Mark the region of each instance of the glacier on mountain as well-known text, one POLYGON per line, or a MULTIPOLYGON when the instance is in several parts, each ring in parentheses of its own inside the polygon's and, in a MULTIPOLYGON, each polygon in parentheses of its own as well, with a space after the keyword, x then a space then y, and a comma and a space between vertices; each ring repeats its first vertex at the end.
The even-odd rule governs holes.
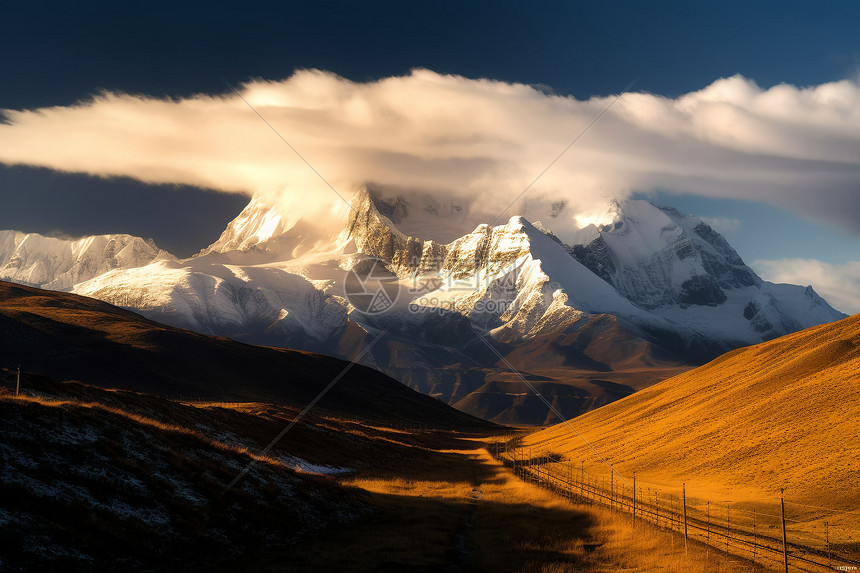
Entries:
POLYGON ((844 317, 809 287, 767 283, 755 274, 723 237, 700 219, 641 200, 612 203, 597 225, 589 225, 564 242, 546 225, 515 216, 499 225, 478 224, 470 234, 452 232, 469 221, 457 205, 399 197, 384 197, 364 188, 346 205, 335 205, 327 216, 311 221, 256 196, 214 243, 189 259, 179 260, 147 241, 126 235, 100 236, 71 241, 9 231, 0 232, 0 278, 89 296, 138 311, 159 322, 252 343, 314 351, 351 359, 363 354, 363 362, 453 404, 481 386, 488 372, 498 369, 498 354, 515 355, 518 348, 565 354, 562 363, 609 369, 599 356, 584 356, 586 345, 598 342, 620 364, 628 359, 599 341, 608 332, 622 348, 657 348, 688 364, 700 363, 729 350, 844 317), (400 295, 384 314, 363 313, 352 305, 345 291, 345 276, 371 258, 381 261, 398 283, 400 295), (435 237, 454 238, 446 243, 409 233, 436 228, 435 237))
MULTIPOLYGON (((255 197, 214 243, 194 257, 181 261, 142 239, 125 235, 104 235, 72 241, 7 231, 0 232, 0 278, 58 290, 69 290, 140 311, 157 320, 203 332, 257 342, 331 351, 350 322, 370 332, 384 319, 357 314, 344 297, 343 278, 353 262, 367 256, 379 258, 401 279, 403 295, 391 312, 407 323, 415 319, 403 315, 410 310, 426 315, 428 309, 443 308, 469 318, 482 329, 509 342, 565 329, 590 314, 612 314, 645 336, 671 332, 687 342, 696 339, 713 341, 712 353, 749 344, 843 317, 809 287, 770 284, 757 277, 725 239, 700 219, 641 200, 612 203, 604 219, 612 222, 579 233, 588 242, 566 245, 541 224, 536 226, 517 216, 495 227, 484 224, 446 244, 401 233, 391 218, 406 223, 411 206, 407 200, 382 200, 366 189, 355 195, 351 207, 337 206, 331 215, 336 224, 320 227, 299 217, 289 217, 263 198, 255 197)), ((432 216, 439 217, 439 207, 432 204, 432 216)), ((458 217, 458 211, 448 208, 447 216, 458 217)), ((683 354, 684 344, 673 349, 683 354)))
POLYGON ((138 267, 157 260, 174 260, 173 256, 157 247, 153 241, 123 234, 91 236, 75 240, 70 240, 14 231, 0 231, 0 279, 55 290, 69 290, 76 284, 96 277, 115 269, 138 267))

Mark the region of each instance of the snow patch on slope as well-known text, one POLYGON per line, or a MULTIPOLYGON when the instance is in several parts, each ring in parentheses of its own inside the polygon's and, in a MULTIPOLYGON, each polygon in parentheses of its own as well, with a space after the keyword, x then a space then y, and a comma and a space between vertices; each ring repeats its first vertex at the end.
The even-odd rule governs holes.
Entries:
POLYGON ((301 347, 306 347, 314 341, 321 342, 333 337, 343 328, 347 318, 347 305, 343 300, 326 292, 325 283, 313 282, 304 277, 272 266, 231 264, 231 259, 215 254, 179 262, 160 261, 143 267, 113 271, 76 286, 75 293, 100 299, 115 305, 137 309, 147 316, 164 323, 206 333, 227 336, 242 340, 260 340, 267 335, 274 337, 278 334, 309 337, 301 347))
POLYGON ((115 269, 138 267, 157 260, 175 260, 173 256, 157 247, 153 241, 127 235, 98 235, 75 240, 60 239, 32 233, 28 234, 15 231, 0 231, 0 279, 53 290, 68 290, 78 283, 98 276, 115 269))
POLYGON ((564 248, 522 218, 514 216, 505 224, 492 228, 482 224, 472 233, 448 245, 448 252, 441 273, 444 278, 442 287, 413 299, 413 303, 432 308, 453 309, 472 318, 478 324, 492 326, 493 335, 525 339, 562 330, 588 313, 622 314, 631 319, 648 320, 647 314, 617 293, 615 289, 568 255, 564 248))

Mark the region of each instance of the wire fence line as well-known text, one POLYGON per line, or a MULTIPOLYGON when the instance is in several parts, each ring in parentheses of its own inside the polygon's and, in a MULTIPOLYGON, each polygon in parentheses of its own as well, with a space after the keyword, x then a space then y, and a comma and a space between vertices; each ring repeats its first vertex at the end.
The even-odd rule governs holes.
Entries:
POLYGON ((792 503, 780 499, 767 503, 743 501, 734 503, 716 502, 691 495, 683 484, 678 489, 658 488, 636 483, 635 472, 632 484, 628 485, 612 472, 598 475, 587 471, 583 460, 563 459, 560 455, 543 452, 520 446, 521 437, 495 444, 495 456, 521 478, 552 491, 576 503, 597 504, 680 534, 686 540, 694 540, 729 554, 782 570, 814 573, 822 571, 860 571, 860 520, 855 512, 792 503))

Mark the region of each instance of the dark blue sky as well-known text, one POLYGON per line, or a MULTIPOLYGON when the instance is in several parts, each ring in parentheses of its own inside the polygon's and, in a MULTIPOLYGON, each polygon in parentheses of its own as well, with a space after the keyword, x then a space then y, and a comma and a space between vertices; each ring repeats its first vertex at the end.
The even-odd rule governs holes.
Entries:
MULTIPOLYGON (((715 79, 741 73, 765 87, 783 82, 804 86, 856 76, 860 67, 860 48, 856 26, 860 19, 860 3, 766 2, 319 2, 182 3, 177 5, 158 3, 5 3, 0 14, 0 108, 22 109, 73 103, 105 89, 162 96, 225 92, 222 76, 235 84, 252 77, 282 79, 298 68, 322 68, 358 81, 405 73, 416 66, 440 72, 543 85, 578 98, 616 93, 636 77, 636 90, 673 96, 704 87, 715 79)), ((126 179, 102 180, 21 167, 0 167, 0 228, 73 233, 127 232, 154 237, 160 245, 183 256, 210 243, 243 205, 244 198, 181 187, 149 187, 126 179)))
POLYGON ((310 2, 179 3, 165 6, 158 3, 23 3, 3 9, 3 32, 0 37, 4 83, 0 86, 0 105, 15 109, 70 103, 102 89, 171 96, 224 91, 221 75, 236 83, 250 77, 284 78, 297 68, 322 68, 358 81, 404 73, 417 66, 440 72, 551 86, 557 92, 582 98, 616 92, 636 76, 636 89, 672 96, 703 87, 718 77, 740 73, 765 86, 786 82, 807 86, 856 74, 860 60, 857 34, 860 6, 852 2, 462 2, 334 2, 310 2))

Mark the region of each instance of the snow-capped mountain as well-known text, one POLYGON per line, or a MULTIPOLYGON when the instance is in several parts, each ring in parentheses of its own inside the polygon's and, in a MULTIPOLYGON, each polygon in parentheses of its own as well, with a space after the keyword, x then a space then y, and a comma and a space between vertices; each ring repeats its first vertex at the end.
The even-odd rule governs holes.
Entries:
POLYGON ((510 391, 498 377, 507 369, 499 355, 532 372, 567 416, 657 381, 678 364, 696 364, 731 349, 844 317, 808 287, 769 284, 758 277, 722 237, 699 219, 640 200, 612 204, 609 224, 581 231, 582 244, 565 245, 547 229, 516 216, 497 226, 483 225, 446 243, 406 233, 435 226, 448 235, 466 220, 456 206, 399 197, 383 198, 366 189, 319 221, 291 215, 263 198, 254 198, 217 241, 190 259, 178 260, 138 238, 94 238, 73 242, 42 238, 38 249, 14 233, 0 234, 0 255, 6 279, 90 296, 133 309, 160 322, 252 343, 309 350, 350 358, 358 356, 380 332, 384 335, 361 359, 411 386, 498 422, 546 422, 546 407, 521 405, 523 393, 510 391), (385 312, 375 313, 355 306, 348 280, 373 260, 379 260, 400 294, 388 297, 385 312))
POLYGON ((793 285, 778 285, 764 281, 749 268, 724 238, 699 218, 683 214, 673 208, 656 206, 646 201, 624 201, 610 206, 611 223, 595 228, 597 237, 586 244, 564 246, 569 253, 637 306, 694 332, 698 336, 737 346, 759 342, 805 328, 840 319, 846 316, 828 305, 812 288, 793 285))
POLYGON ((69 290, 76 284, 101 275, 115 269, 139 267, 157 260, 174 260, 173 256, 157 247, 153 241, 123 234, 91 236, 75 240, 48 237, 33 233, 28 234, 14 231, 0 231, 0 279, 56 290, 69 290))
POLYGON ((647 315, 623 297, 613 288, 568 255, 559 245, 522 218, 515 215, 506 224, 493 227, 482 225, 469 234, 441 248, 446 252, 437 276, 447 278, 440 287, 417 298, 413 302, 427 301, 425 306, 455 308, 481 325, 492 327, 491 334, 497 337, 504 331, 506 340, 525 339, 562 330, 582 318, 584 314, 615 314, 646 321, 647 315))
MULTIPOLYGON (((370 193, 359 197, 350 218, 350 232, 360 252, 384 259, 398 276, 427 277, 422 284, 432 284, 432 278, 444 278, 442 284, 412 301, 454 309, 486 327, 497 340, 527 339, 551 330, 559 332, 587 314, 617 315, 626 325, 695 362, 710 358, 722 352, 844 317, 809 287, 771 284, 756 275, 722 236, 698 218, 640 200, 611 204, 611 223, 579 233, 591 239, 585 244, 565 245, 548 230, 534 226, 521 217, 512 217, 508 223, 491 228, 482 224, 472 232, 444 245, 400 233, 391 219, 378 212, 370 193), (490 317, 487 307, 499 309, 490 317)), ((396 207, 401 213, 410 207, 401 202, 396 207)))
POLYGON ((288 219, 279 209, 274 208, 263 199, 255 197, 234 220, 230 222, 217 241, 201 252, 203 254, 210 252, 227 252, 235 250, 246 251, 275 237, 281 237, 293 227, 297 221, 288 219))
POLYGON ((726 301, 725 289, 734 289, 751 286, 760 286, 762 282, 723 237, 698 218, 685 215, 672 208, 656 206, 646 201, 630 201, 611 204, 610 213, 612 222, 597 229, 598 236, 589 243, 569 246, 569 252, 596 274, 615 287, 617 291, 642 308, 651 309, 673 304, 688 305, 718 305, 726 301))

